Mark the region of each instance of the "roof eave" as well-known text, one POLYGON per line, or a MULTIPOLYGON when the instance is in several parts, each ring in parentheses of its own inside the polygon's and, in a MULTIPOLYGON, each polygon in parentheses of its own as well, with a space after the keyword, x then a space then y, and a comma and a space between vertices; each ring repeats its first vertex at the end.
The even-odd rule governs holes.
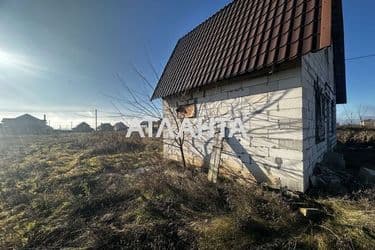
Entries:
POLYGON ((343 104, 347 103, 346 80, 345 54, 344 31, 344 26, 343 15, 342 0, 333 0, 332 25, 333 48, 334 52, 334 77, 336 92, 336 104, 343 104))

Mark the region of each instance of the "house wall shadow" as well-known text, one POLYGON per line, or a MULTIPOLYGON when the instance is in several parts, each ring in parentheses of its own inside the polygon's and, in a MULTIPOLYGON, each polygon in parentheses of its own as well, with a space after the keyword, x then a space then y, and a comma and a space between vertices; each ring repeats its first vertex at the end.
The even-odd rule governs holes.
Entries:
POLYGON ((266 182, 269 183, 273 181, 269 178, 270 174, 268 173, 266 174, 262 168, 254 161, 252 157, 239 141, 236 137, 231 137, 224 140, 227 144, 232 150, 237 158, 240 159, 243 164, 256 180, 258 183, 262 183, 266 182))
MULTIPOLYGON (((282 78, 278 76, 267 76, 255 81, 239 81, 227 86, 223 85, 208 89, 187 93, 182 96, 171 98, 167 102, 175 108, 179 105, 196 104, 196 118, 191 120, 194 124, 199 118, 204 123, 209 123, 211 118, 222 118, 231 121, 238 118, 242 121, 246 135, 242 138, 236 136, 225 139, 220 168, 239 178, 245 178, 241 175, 246 171, 259 183, 267 182, 272 183, 288 180, 299 184, 303 169, 299 159, 287 157, 297 157, 282 154, 282 150, 293 150, 295 154, 302 153, 302 140, 301 136, 303 131, 302 120, 302 106, 301 82, 298 73, 292 72, 286 77, 282 78), (286 109, 285 104, 290 101, 292 109, 286 109)), ((186 154, 193 159, 194 165, 203 167, 204 170, 209 166, 214 142, 205 131, 199 138, 186 138, 186 154)))

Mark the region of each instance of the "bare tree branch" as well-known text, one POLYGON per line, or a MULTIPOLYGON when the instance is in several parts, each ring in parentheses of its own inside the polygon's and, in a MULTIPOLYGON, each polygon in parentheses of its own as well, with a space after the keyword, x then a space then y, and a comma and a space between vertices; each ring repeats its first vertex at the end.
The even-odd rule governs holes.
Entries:
POLYGON ((157 81, 158 81, 160 77, 160 76, 157 72, 155 67, 152 62, 151 56, 151 52, 150 54, 149 51, 147 47, 148 46, 145 46, 146 56, 147 54, 148 63, 152 70, 154 74, 156 82, 157 81))
POLYGON ((154 88, 154 87, 146 77, 136 68, 134 64, 132 64, 133 69, 143 80, 150 89, 152 92, 154 88))

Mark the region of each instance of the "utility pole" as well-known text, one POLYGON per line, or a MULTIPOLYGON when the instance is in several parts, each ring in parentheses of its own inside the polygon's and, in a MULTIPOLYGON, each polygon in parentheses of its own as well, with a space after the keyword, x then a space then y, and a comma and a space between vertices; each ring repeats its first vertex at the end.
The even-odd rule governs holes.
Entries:
POLYGON ((95 109, 95 131, 97 131, 97 109, 95 109))

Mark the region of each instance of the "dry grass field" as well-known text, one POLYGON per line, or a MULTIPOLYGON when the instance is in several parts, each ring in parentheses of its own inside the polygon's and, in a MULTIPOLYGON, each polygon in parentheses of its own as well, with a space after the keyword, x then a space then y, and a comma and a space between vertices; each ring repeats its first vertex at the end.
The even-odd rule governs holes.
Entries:
POLYGON ((357 186, 340 195, 332 195, 326 192, 315 192, 297 197, 285 195, 281 192, 252 185, 242 185, 221 177, 216 185, 207 181, 206 174, 197 169, 184 169, 179 164, 162 160, 160 140, 128 138, 121 134, 106 133, 102 134, 63 134, 51 136, 11 138, 0 138, 0 248, 65 248, 102 249, 107 248, 140 249, 273 249, 372 249, 375 245, 375 196, 373 188, 357 186), (324 212, 319 218, 308 219, 299 214, 298 210, 300 206, 317 208, 324 212))

